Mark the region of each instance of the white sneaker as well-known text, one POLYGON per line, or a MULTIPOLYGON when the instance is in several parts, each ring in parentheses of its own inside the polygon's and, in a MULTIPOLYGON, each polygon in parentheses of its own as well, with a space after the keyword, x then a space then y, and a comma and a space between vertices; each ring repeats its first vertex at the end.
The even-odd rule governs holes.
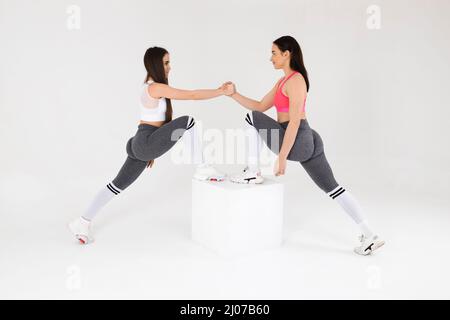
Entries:
POLYGON ((208 165, 198 166, 197 167, 193 177, 197 180, 204 181, 221 181, 225 180, 226 175, 219 171, 211 165, 207 164, 208 165))
POLYGON ((258 171, 254 170, 250 170, 248 166, 246 167, 245 167, 241 173, 233 175, 230 177, 230 181, 235 182, 233 183, 254 184, 258 184, 263 183, 264 179, 261 175, 261 173, 258 169, 258 171))
POLYGON ((371 238, 367 238, 363 235, 362 234, 359 238, 361 244, 360 246, 355 248, 354 252, 361 255, 368 255, 385 244, 385 241, 381 240, 377 235, 372 236, 371 238))
POLYGON ((68 228, 79 242, 81 244, 87 244, 93 242, 93 237, 91 236, 90 227, 90 221, 87 220, 82 217, 79 217, 68 224, 68 228))

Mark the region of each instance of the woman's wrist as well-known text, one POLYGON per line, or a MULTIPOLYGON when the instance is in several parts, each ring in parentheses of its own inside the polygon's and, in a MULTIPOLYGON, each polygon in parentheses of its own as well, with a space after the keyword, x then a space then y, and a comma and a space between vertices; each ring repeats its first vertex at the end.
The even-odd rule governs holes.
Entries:
POLYGON ((286 160, 287 158, 287 154, 285 154, 285 152, 280 151, 279 156, 279 158, 286 160))

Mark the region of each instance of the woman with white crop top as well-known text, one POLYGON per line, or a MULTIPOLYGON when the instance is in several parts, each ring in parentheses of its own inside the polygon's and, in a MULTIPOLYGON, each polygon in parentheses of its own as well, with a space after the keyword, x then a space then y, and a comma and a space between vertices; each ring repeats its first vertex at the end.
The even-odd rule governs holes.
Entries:
POLYGON ((172 119, 172 107, 171 100, 198 100, 209 99, 224 95, 231 94, 232 87, 224 85, 216 89, 182 90, 174 88, 168 85, 168 78, 170 67, 169 53, 165 49, 158 47, 151 47, 145 52, 144 63, 147 73, 141 96, 141 117, 136 134, 128 140, 126 147, 128 156, 116 177, 98 192, 82 216, 69 223, 69 228, 72 233, 81 244, 86 244, 93 241, 90 225, 93 219, 104 205, 134 182, 147 167, 152 167, 154 160, 169 151, 182 136, 191 157, 190 161, 196 165, 194 179, 212 181, 221 181, 226 177, 214 168, 204 162, 201 139, 197 131, 193 117, 186 115, 172 119))

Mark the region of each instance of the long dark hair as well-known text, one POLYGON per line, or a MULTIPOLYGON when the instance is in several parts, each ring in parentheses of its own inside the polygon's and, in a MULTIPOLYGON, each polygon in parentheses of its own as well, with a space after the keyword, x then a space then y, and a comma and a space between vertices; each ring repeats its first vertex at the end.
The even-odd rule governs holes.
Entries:
POLYGON ((290 36, 283 36, 272 42, 283 52, 287 50, 290 52, 290 68, 301 73, 305 80, 307 87, 307 91, 309 91, 310 84, 309 83, 308 74, 304 64, 302 52, 300 46, 296 40, 296 39, 290 36))
MULTIPOLYGON (((164 55, 168 53, 166 49, 159 47, 154 46, 146 50, 144 57, 144 64, 147 71, 147 75, 145 79, 146 83, 151 77, 154 82, 168 84, 168 80, 166 77, 164 69, 163 60, 164 55)), ((168 122, 172 120, 172 116, 173 110, 172 111, 171 99, 165 98, 167 106, 166 113, 166 118, 165 122, 168 122)))

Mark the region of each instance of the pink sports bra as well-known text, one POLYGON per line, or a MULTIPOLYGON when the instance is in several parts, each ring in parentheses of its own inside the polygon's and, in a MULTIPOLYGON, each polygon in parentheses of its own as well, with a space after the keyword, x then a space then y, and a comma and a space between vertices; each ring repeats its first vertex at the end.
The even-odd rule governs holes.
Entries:
MULTIPOLYGON (((299 72, 295 71, 294 72, 284 79, 280 85, 279 85, 275 94, 274 100, 274 104, 278 112, 289 112, 289 97, 286 96, 282 91, 282 89, 287 80, 295 74, 299 72)), ((305 111, 306 95, 303 103, 302 112, 306 112, 305 111)))

